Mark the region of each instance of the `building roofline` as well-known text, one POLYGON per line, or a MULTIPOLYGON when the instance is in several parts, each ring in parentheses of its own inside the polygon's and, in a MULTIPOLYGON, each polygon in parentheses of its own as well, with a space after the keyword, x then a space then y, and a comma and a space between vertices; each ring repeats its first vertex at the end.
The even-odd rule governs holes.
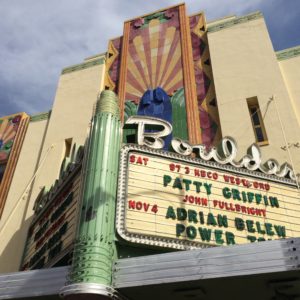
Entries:
POLYGON ((35 122, 49 119, 51 114, 51 110, 47 112, 43 112, 36 114, 30 116, 30 122, 35 122))
POLYGON ((278 51, 276 53, 277 58, 279 61, 288 59, 299 56, 300 54, 300 45, 298 46, 293 47, 278 51))
POLYGON ((101 65, 105 63, 105 57, 103 56, 104 57, 100 57, 97 59, 90 59, 82 63, 78 64, 72 65, 63 69, 61 73, 61 74, 65 74, 85 69, 96 66, 97 65, 101 65))
MULTIPOLYGON (((244 16, 238 17, 228 20, 226 20, 223 22, 218 23, 214 25, 215 24, 209 25, 208 23, 208 32, 214 32, 222 30, 239 24, 244 23, 261 18, 263 18, 263 16, 262 12, 258 11, 257 11, 250 14, 244 16)), ((217 20, 213 21, 216 22, 217 22, 217 20)))
POLYGON ((85 62, 93 60, 100 58, 101 58, 105 57, 106 53, 107 52, 103 52, 96 54, 88 57, 84 59, 84 63, 85 62))
POLYGON ((235 15, 229 15, 224 17, 218 18, 216 18, 208 21, 207 23, 208 27, 210 24, 211 26, 215 25, 214 23, 220 24, 222 21, 222 23, 230 20, 236 19, 238 17, 235 15))

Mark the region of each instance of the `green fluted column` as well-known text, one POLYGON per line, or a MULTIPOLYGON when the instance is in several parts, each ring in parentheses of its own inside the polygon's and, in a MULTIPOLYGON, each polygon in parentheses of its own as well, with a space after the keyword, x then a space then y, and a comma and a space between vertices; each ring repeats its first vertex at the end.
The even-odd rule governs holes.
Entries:
POLYGON ((121 127, 118 100, 115 94, 111 91, 103 91, 100 96, 97 102, 96 111, 93 119, 83 172, 83 178, 84 182, 81 206, 81 210, 74 250, 72 266, 69 275, 69 284, 60 292, 64 296, 73 296, 73 298, 80 298, 78 294, 95 294, 110 297, 115 293, 111 287, 113 261, 116 256, 116 252, 114 240, 115 209, 121 133, 121 127))

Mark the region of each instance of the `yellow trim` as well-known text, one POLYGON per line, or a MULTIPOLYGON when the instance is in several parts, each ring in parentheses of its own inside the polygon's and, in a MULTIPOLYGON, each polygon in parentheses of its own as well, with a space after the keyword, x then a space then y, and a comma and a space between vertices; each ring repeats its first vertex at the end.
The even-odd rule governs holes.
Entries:
POLYGON ((266 141, 258 142, 256 143, 260 146, 265 146, 269 145, 269 141, 267 139, 266 141))

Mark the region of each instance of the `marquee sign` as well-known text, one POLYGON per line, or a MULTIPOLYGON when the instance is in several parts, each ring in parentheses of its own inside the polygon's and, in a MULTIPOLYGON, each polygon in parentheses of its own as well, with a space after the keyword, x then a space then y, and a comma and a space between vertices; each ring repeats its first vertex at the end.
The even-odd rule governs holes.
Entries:
POLYGON ((300 208, 299 194, 294 181, 276 176, 210 161, 185 156, 174 153, 151 149, 134 145, 126 145, 122 151, 119 184, 117 222, 117 231, 125 240, 136 243, 180 249, 221 245, 242 244, 251 242, 299 236, 300 232, 300 221, 298 217, 300 208))
POLYGON ((27 242, 26 253, 24 260, 23 270, 30 269, 37 269, 42 268, 45 266, 50 266, 53 262, 57 262, 57 257, 62 258, 62 254, 66 253, 65 251, 72 243, 74 239, 75 227, 75 216, 77 198, 75 193, 75 200, 74 197, 74 188, 68 187, 61 195, 56 198, 54 202, 43 215, 39 221, 32 226, 31 226, 27 242))
POLYGON ((46 193, 43 189, 37 198, 34 206, 35 214, 29 229, 21 270, 38 269, 45 267, 50 267, 54 265, 62 259, 72 251, 75 237, 77 218, 77 212, 78 202, 80 195, 80 184, 81 180, 80 173, 83 155, 83 147, 74 145, 72 151, 71 158, 65 158, 62 163, 59 177, 46 193))
MULTIPOLYGON (((295 181, 300 174, 295 174, 293 167, 288 162, 281 165, 274 159, 269 159, 263 163, 260 150, 258 145, 253 144, 248 148, 247 153, 239 160, 237 160, 237 145, 234 139, 230 137, 223 137, 217 148, 212 146, 209 150, 204 144, 192 145, 187 141, 177 138, 173 138, 171 142, 172 149, 177 153, 186 156, 194 155, 206 161, 213 160, 224 165, 229 164, 235 167, 247 169, 253 171, 257 170, 265 174, 272 175, 282 178, 288 178, 295 181)), ((158 118, 146 116, 132 116, 126 122, 126 124, 136 124, 138 128, 137 131, 137 142, 139 145, 146 146, 153 149, 163 149, 165 142, 165 138, 172 133, 172 125, 166 121, 158 118), (160 127, 160 130, 150 130, 146 128, 151 126, 160 127)))

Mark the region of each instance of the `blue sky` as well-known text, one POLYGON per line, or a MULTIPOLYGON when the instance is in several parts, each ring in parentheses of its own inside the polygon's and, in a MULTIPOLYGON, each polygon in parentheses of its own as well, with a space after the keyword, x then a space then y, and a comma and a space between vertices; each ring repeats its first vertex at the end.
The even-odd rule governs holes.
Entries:
MULTIPOLYGON (((140 0, 30 0, 0 0, 0 117, 22 111, 33 114, 51 109, 60 73, 63 67, 82 62, 85 57, 106 51, 108 39, 122 35, 123 22, 128 19, 166 7, 180 3, 175 1, 167 0, 154 0, 150 1, 140 0)), ((228 15, 235 14, 239 16, 259 10, 263 12, 275 50, 279 50, 300 45, 300 0, 186 0, 186 5, 189 14, 204 10, 208 21, 228 15)))

